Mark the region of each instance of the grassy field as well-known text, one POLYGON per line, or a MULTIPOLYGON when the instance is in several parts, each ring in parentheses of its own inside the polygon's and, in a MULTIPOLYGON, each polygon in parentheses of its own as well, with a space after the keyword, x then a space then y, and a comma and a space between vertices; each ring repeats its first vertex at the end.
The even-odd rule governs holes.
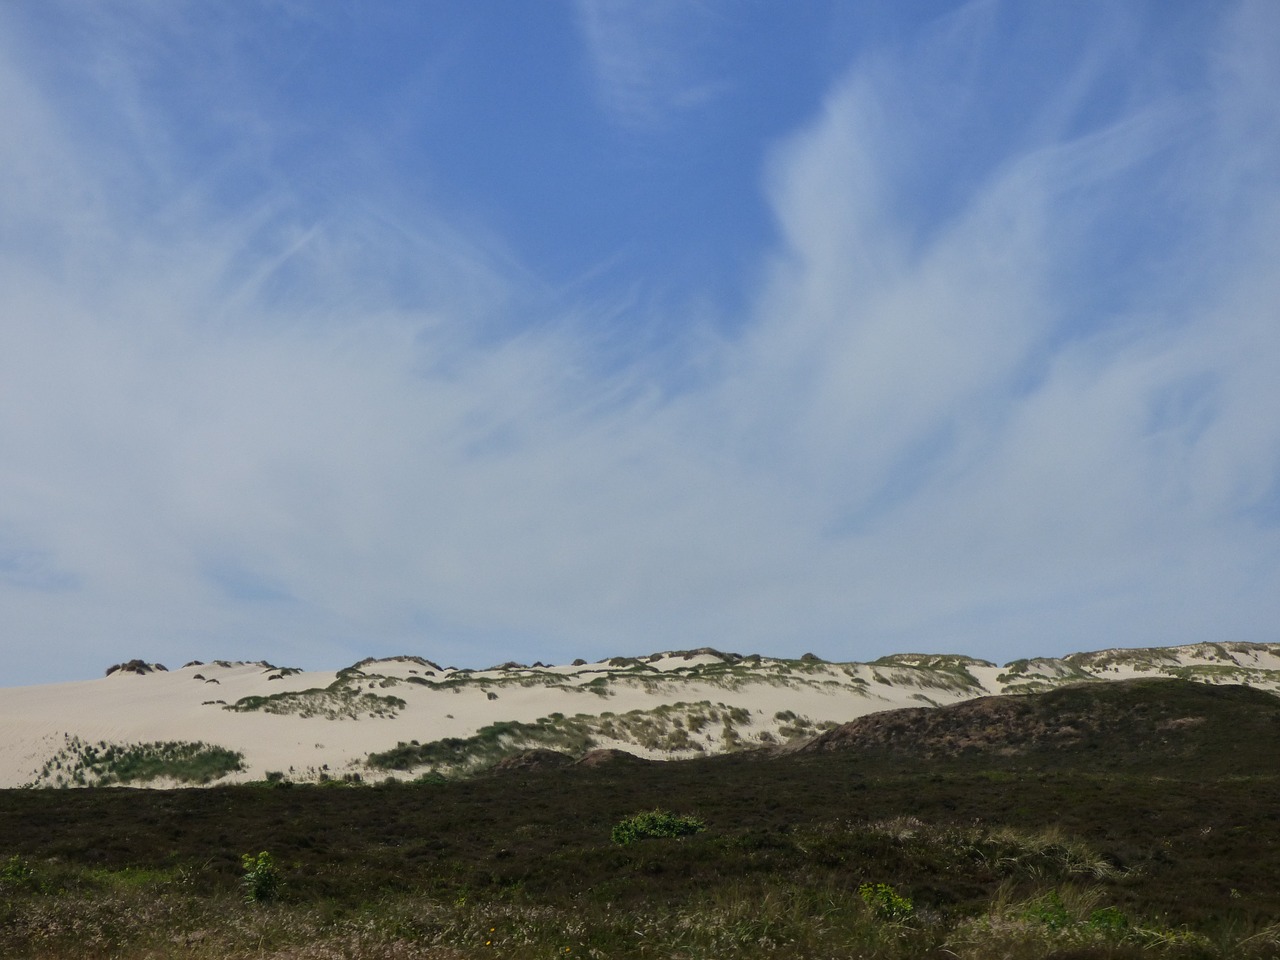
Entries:
POLYGON ((1181 687, 1170 687, 1154 707, 1150 692, 1127 693, 1166 735, 1162 749, 1121 709, 1132 747, 1113 742, 1112 763, 1090 761, 1111 729, 1103 723, 1067 750, 961 752, 945 757, 849 749, 771 757, 750 753, 665 764, 629 762, 528 769, 455 782, 377 785, 269 785, 159 791, 122 788, 0 792, 0 955, 7 958, 146 957, 410 958, 735 958, 1211 958, 1280 956, 1280 788, 1273 743, 1261 734, 1236 740, 1228 758, 1205 774, 1198 751, 1224 748, 1214 740, 1217 720, 1280 728, 1266 703, 1179 701, 1181 687), (671 836, 646 836, 653 823, 678 825, 671 836), (1164 728, 1169 696, 1183 725, 1164 728))

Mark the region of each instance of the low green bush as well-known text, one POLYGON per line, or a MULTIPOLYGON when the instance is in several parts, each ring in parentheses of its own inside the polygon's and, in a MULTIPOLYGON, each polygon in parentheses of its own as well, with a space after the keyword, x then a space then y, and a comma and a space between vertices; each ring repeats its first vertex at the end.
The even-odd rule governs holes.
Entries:
POLYGON ((893 887, 884 883, 863 883, 858 890, 859 895, 879 920, 891 923, 904 923, 910 920, 914 914, 914 906, 912 900, 897 893, 893 887))
POLYGON ((683 837, 697 833, 706 828, 704 822, 692 816, 678 815, 667 811, 657 810, 639 813, 624 819, 613 826, 611 833, 611 839, 615 844, 626 845, 642 839, 683 837))
POLYGON ((1057 890, 1052 890, 1026 906, 1023 915, 1025 919, 1040 923, 1052 930, 1062 930, 1072 925, 1075 921, 1057 890))
POLYGON ((245 901, 249 903, 266 903, 275 900, 278 896, 283 883, 282 877, 274 859, 269 852, 263 851, 255 856, 247 853, 242 855, 241 860, 244 871, 242 882, 245 901))
POLYGON ((1088 925, 1093 928, 1113 938, 1120 938, 1126 935, 1130 929, 1130 923, 1126 914, 1117 907, 1111 906, 1095 910, 1089 916, 1088 925))
POLYGON ((0 888, 19 888, 35 886, 35 872, 29 862, 17 855, 13 855, 0 866, 0 888))

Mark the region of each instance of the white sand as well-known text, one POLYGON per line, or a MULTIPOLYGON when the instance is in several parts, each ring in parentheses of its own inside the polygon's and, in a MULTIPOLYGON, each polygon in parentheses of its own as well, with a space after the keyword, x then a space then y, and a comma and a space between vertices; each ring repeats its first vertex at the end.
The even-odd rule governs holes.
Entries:
MULTIPOLYGON (((141 675, 121 672, 90 681, 0 690, 0 788, 30 783, 44 764, 74 737, 90 743, 129 744, 162 741, 198 741, 243 752, 246 769, 220 782, 260 779, 273 770, 300 781, 354 773, 377 776, 363 765, 368 754, 404 742, 468 736, 496 721, 531 722, 554 713, 570 716, 649 710, 665 704, 705 702, 748 710, 751 720, 736 729, 750 743, 764 734, 780 739, 778 713, 788 711, 814 722, 843 722, 873 712, 902 707, 934 706, 1003 691, 1010 682, 1064 682, 1084 672, 1102 679, 1187 673, 1210 682, 1242 682, 1280 692, 1280 645, 1206 644, 1155 651, 1110 651, 1034 661, 1012 678, 1007 667, 968 665, 980 687, 955 685, 954 674, 904 665, 830 664, 763 659, 758 663, 737 663, 731 674, 714 679, 720 658, 709 654, 666 654, 640 658, 642 668, 605 662, 573 666, 452 672, 413 656, 362 662, 347 684, 354 693, 399 697, 407 704, 393 717, 307 717, 223 709, 242 698, 327 688, 340 678, 337 671, 294 673, 283 677, 278 669, 257 663, 212 663, 141 675), (607 677, 606 697, 586 685, 607 677), (425 687, 423 680, 453 686, 425 687)), ((695 737, 709 753, 723 749, 723 728, 712 723, 695 737)), ((672 758, 625 741, 600 742, 642 755, 672 758)))

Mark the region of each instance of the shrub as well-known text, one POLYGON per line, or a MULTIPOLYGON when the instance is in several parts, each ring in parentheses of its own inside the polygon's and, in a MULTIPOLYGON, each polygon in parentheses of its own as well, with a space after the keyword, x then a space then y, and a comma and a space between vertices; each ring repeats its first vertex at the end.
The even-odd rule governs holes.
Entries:
POLYGON ((249 903, 261 903, 270 902, 276 899, 283 884, 281 876, 272 856, 269 852, 263 851, 255 856, 251 854, 243 854, 241 858, 243 868, 245 872, 242 881, 245 901, 249 903))
POLYGON ((638 813, 615 824, 611 832, 611 839, 615 844, 626 845, 639 840, 652 838, 679 837, 695 834, 705 829, 705 824, 700 820, 691 816, 678 815, 662 810, 654 810, 648 812, 638 813))
POLYGON ((1126 935, 1131 927, 1126 915, 1118 907, 1111 906, 1095 910, 1089 916, 1088 925, 1093 928, 1113 938, 1120 938, 1126 935))
POLYGON ((1025 919, 1040 923, 1052 930, 1060 930, 1072 925, 1074 921, 1061 896, 1057 890, 1053 890, 1027 905, 1023 915, 1025 919))
POLYGON ((884 883, 863 883, 858 890, 859 895, 879 920, 891 923, 904 923, 911 919, 915 910, 912 900, 897 893, 892 886, 884 883))
POLYGON ((35 872, 27 861, 17 855, 13 855, 0 866, 0 887, 10 887, 15 888, 35 886, 35 872))

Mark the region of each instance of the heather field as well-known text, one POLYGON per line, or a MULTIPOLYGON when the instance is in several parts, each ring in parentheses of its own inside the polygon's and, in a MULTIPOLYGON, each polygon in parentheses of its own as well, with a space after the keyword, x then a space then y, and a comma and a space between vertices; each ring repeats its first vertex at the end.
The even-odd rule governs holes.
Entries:
MULTIPOLYGON (((867 745, 778 754, 755 752, 669 763, 529 764, 465 780, 311 785, 282 782, 180 790, 21 790, 0 792, 0 955, 15 958, 554 958, 1152 958, 1276 957, 1280 950, 1280 782, 1273 768, 1280 702, 1269 694, 1169 682, 1057 692, 1048 703, 1065 722, 1077 722, 1071 710, 1116 713, 1118 720, 1075 742, 1013 750, 1020 726, 1007 726, 1003 746, 930 755, 921 732, 912 750, 867 745)), ((969 710, 944 733, 954 740, 973 719, 969 710)))

